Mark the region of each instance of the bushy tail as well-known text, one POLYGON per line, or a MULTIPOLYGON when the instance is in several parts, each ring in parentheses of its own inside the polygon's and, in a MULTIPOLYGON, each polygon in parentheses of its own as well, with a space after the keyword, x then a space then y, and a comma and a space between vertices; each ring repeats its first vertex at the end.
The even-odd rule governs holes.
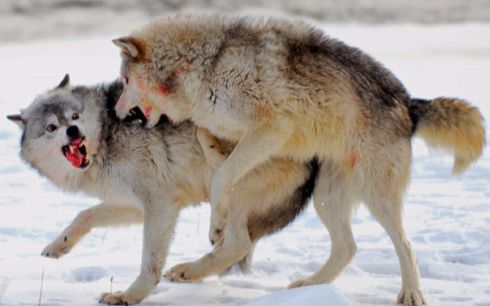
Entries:
POLYGON ((421 137, 430 146, 435 148, 449 151, 454 154, 453 174, 460 174, 481 156, 485 143, 484 119, 478 109, 462 99, 438 97, 432 100, 412 99, 409 105, 410 114, 414 125, 416 135, 421 137))

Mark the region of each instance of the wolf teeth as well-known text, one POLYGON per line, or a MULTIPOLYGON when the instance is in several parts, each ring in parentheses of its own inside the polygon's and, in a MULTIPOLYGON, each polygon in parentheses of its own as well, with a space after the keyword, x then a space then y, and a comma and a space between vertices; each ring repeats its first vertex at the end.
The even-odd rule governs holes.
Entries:
POLYGON ((83 145, 79 147, 79 151, 82 155, 86 156, 87 154, 85 145, 83 145))

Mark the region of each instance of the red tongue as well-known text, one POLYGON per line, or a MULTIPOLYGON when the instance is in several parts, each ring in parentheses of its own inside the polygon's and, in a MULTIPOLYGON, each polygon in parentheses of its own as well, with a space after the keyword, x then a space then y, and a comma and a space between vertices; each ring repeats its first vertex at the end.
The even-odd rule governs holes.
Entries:
POLYGON ((77 147, 74 146, 73 148, 73 152, 72 154, 69 150, 66 154, 66 157, 69 161, 74 167, 80 168, 83 162, 83 156, 77 147))

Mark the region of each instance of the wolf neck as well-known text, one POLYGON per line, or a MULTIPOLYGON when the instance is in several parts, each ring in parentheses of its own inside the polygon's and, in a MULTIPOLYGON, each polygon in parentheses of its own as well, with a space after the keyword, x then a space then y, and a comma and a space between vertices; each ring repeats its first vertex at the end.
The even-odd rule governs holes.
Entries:
POLYGON ((107 157, 110 152, 109 143, 115 132, 129 128, 119 120, 115 114, 114 107, 117 102, 122 91, 122 83, 118 81, 114 82, 100 86, 91 87, 89 90, 95 93, 96 100, 88 103, 92 103, 91 107, 95 107, 97 111, 98 117, 96 121, 100 126, 100 132, 99 139, 97 139, 98 145, 93 156, 91 158, 89 168, 85 171, 75 174, 70 178, 75 190, 89 193, 100 180, 104 179, 106 171, 109 165, 107 157))

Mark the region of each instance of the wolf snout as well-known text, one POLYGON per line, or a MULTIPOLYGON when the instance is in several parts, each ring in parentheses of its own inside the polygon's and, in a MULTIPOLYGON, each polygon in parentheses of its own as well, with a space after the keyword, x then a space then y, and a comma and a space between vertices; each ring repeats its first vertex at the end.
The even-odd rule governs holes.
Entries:
POLYGON ((117 117, 123 119, 121 118, 125 118, 127 116, 128 112, 117 104, 115 107, 115 112, 117 117))
POLYGON ((131 109, 131 107, 127 104, 125 99, 121 98, 120 98, 116 104, 114 108, 117 117, 118 117, 122 119, 126 117, 129 113, 131 109))
POLYGON ((81 138, 81 133, 78 127, 73 125, 67 128, 66 133, 68 137, 70 140, 71 141, 81 138))

